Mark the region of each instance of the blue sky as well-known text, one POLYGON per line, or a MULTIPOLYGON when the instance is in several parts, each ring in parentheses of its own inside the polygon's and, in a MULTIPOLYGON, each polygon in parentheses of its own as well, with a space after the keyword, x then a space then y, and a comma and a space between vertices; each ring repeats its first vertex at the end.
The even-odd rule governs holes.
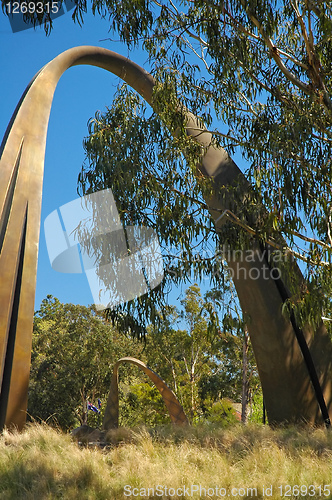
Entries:
MULTIPOLYGON (((84 159, 82 141, 87 132, 87 122, 97 110, 104 110, 106 106, 111 104, 113 93, 120 80, 104 70, 88 66, 71 67, 62 77, 56 90, 50 117, 46 150, 43 195, 35 309, 39 307, 41 301, 48 293, 58 297, 61 302, 70 302, 88 305, 93 301, 85 274, 62 274, 52 270, 46 248, 43 223, 49 213, 77 197, 77 177, 84 159)), ((0 53, 1 75, 0 83, 1 93, 0 133, 2 138, 20 96, 31 79, 40 68, 63 51, 78 45, 91 45, 104 47, 129 57, 150 71, 143 52, 130 53, 122 43, 105 40, 109 37, 107 21, 87 15, 82 28, 72 21, 70 12, 56 19, 50 36, 46 37, 43 29, 29 29, 16 33, 12 33, 9 21, 1 11, 0 16, 0 53)))

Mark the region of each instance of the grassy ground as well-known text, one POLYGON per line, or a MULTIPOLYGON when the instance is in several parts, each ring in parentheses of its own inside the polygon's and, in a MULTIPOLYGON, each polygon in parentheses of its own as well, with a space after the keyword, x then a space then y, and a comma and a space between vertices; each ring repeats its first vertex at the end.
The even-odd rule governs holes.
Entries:
POLYGON ((70 437, 43 425, 33 425, 21 434, 4 432, 0 439, 0 500, 76 499, 107 500, 131 498, 208 498, 271 498, 332 499, 332 432, 324 430, 300 430, 293 428, 274 430, 261 426, 239 426, 223 429, 208 427, 179 428, 165 427, 151 431, 144 429, 134 431, 120 429, 109 436, 112 444, 108 450, 80 448, 70 437))

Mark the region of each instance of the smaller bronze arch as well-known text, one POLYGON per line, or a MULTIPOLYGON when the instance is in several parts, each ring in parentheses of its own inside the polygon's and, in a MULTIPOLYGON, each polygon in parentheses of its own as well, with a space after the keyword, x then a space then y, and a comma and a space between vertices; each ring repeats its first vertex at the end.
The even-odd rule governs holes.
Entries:
POLYGON ((158 389, 168 410, 172 423, 178 425, 184 425, 188 424, 188 420, 181 405, 174 393, 160 377, 158 374, 151 369, 143 362, 133 357, 124 357, 117 361, 114 367, 108 399, 103 422, 103 430, 107 430, 118 427, 119 417, 118 375, 118 369, 120 364, 126 362, 132 363, 142 370, 152 381, 158 389))

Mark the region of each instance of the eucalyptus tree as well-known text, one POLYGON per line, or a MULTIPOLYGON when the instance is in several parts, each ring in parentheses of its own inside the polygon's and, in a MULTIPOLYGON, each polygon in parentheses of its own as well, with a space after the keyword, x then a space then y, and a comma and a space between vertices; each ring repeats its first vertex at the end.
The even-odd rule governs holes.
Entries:
MULTIPOLYGON (((158 98, 169 104, 183 103, 209 126, 216 142, 221 143, 231 154, 238 150, 245 160, 246 175, 269 215, 255 221, 255 227, 250 228, 265 240, 282 233, 292 253, 302 260, 306 283, 291 301, 300 308, 305 318, 317 324, 323 311, 325 317, 330 315, 331 235, 331 126, 332 104, 331 96, 332 14, 331 3, 326 1, 296 0, 290 2, 271 0, 243 0, 221 1, 184 0, 178 2, 157 0, 139 1, 93 0, 90 7, 84 0, 75 0, 76 7, 72 15, 75 22, 84 23, 84 16, 89 8, 94 14, 108 19, 112 36, 119 38, 130 48, 140 47, 147 53, 159 86, 158 98)), ((161 186, 166 194, 165 179, 172 183, 174 188, 160 213, 163 220, 179 223, 178 210, 183 214, 181 223, 193 221, 200 203, 193 205, 195 201, 201 202, 190 174, 180 180, 172 165, 175 153, 168 147, 162 147, 157 158, 165 161, 164 172, 172 171, 173 181, 166 173, 161 186), (181 201, 173 203, 177 192, 183 194, 181 201), (193 209, 186 218, 189 204, 193 209)), ((31 9, 25 14, 26 22, 44 25, 47 33, 51 31, 52 21, 46 7, 43 14, 37 9, 31 9)), ((161 129, 154 117, 153 132, 160 145, 165 139, 165 130, 161 129)), ((163 111, 162 118, 172 130, 179 124, 170 122, 180 117, 163 111)), ((136 148, 148 147, 151 131, 145 137, 142 132, 136 148)), ((157 190, 156 182, 146 175, 145 186, 157 190)), ((132 191, 131 178, 125 177, 128 193, 132 191)), ((96 181, 101 187, 100 170, 96 168, 96 181)), ((8 11, 7 1, 1 0, 4 12, 8 11)), ((89 180, 85 176, 86 188, 90 187, 91 173, 89 180)), ((200 220, 207 226, 209 222, 200 214, 200 220)), ((198 230, 192 230, 191 237, 196 238, 198 230)), ((101 162, 100 149, 95 152, 101 162)), ((94 141, 91 135, 90 154, 94 141)))
MULTIPOLYGON (((140 47, 147 52, 156 78, 162 88, 159 98, 170 104, 181 101, 210 127, 216 141, 220 143, 231 153, 239 151, 246 161, 246 174, 269 215, 264 217, 252 229, 266 240, 282 233, 294 255, 304 261, 303 270, 307 279, 306 284, 291 302, 300 306, 305 317, 318 322, 323 308, 325 317, 329 315, 330 305, 331 189, 331 83, 332 73, 331 60, 332 48, 331 44, 332 14, 330 2, 302 1, 250 0, 215 1, 187 0, 177 2, 157 0, 139 1, 93 0, 91 5, 92 13, 109 19, 112 36, 119 38, 130 48, 140 47)), ((165 173, 165 177, 174 188, 160 213, 164 221, 179 222, 178 209, 183 214, 181 224, 196 216, 192 198, 198 199, 191 176, 181 179, 172 170, 173 180, 165 173), (171 211, 177 190, 186 195, 174 205, 173 216, 171 211), (187 218, 185 214, 190 204, 192 209, 187 218)), ((164 173, 174 159, 174 152, 160 144, 165 140, 165 130, 153 131, 161 147, 158 159, 165 160, 164 173)), ((89 7, 84 0, 77 0, 73 18, 78 22, 84 22, 84 15, 89 7)), ((151 132, 144 137, 143 131, 137 143, 137 148, 148 148, 151 132)), ((46 16, 33 14, 34 22, 45 22, 46 29, 51 28, 46 16)), ((157 183, 146 175, 145 188, 158 189, 157 183)), ((174 114, 162 115, 169 126, 174 114)), ((96 177, 101 186, 100 170, 96 169, 96 177)), ((131 192, 131 177, 125 186, 131 192)), ((90 154, 94 138, 93 134, 90 143, 90 154)), ((163 193, 168 192, 162 182, 163 193)))
MULTIPOLYGON (((135 335, 143 335, 149 322, 157 324, 161 318, 160 313, 165 305, 167 292, 171 286, 186 283, 192 279, 212 279, 214 284, 219 284, 225 279, 222 270, 222 258, 219 249, 219 238, 211 220, 207 205, 202 194, 213 190, 211 185, 202 175, 201 182, 197 179, 197 166, 195 162, 197 147, 193 147, 191 163, 189 154, 184 158, 181 152, 185 139, 181 137, 174 138, 163 124, 158 115, 149 111, 145 103, 125 85, 120 85, 112 104, 105 113, 97 112, 95 117, 89 121, 89 135, 84 142, 86 153, 86 159, 79 177, 79 190, 84 194, 110 187, 113 192, 119 214, 125 228, 129 226, 140 225, 156 229, 164 260, 165 280, 145 296, 137 298, 123 305, 108 311, 109 316, 116 322, 119 328, 128 330, 135 335)), ((217 315, 211 311, 210 326, 218 322, 217 315)))
MULTIPOLYGON (((222 242, 230 243, 231 248, 250 248, 249 236, 255 235, 262 249, 267 244, 302 261, 305 280, 299 279, 298 269, 289 258, 279 259, 279 266, 286 265, 288 293, 281 292, 284 312, 288 315, 301 345, 303 336, 298 327, 304 328, 307 323, 320 328, 322 316, 329 317, 331 310, 331 195, 330 191, 331 163, 331 36, 331 5, 327 2, 311 2, 243 1, 228 2, 185 1, 181 2, 94 2, 94 11, 109 16, 111 27, 130 48, 140 44, 148 52, 156 80, 154 108, 170 133, 164 132, 158 143, 157 162, 143 164, 160 167, 168 184, 159 183, 159 195, 162 200, 161 221, 176 221, 173 233, 180 230, 177 249, 185 249, 185 260, 193 265, 193 249, 197 240, 204 244, 210 242, 219 258, 220 239, 204 229, 211 227, 207 207, 201 203, 212 195, 213 182, 201 177, 202 169, 197 168, 199 153, 184 137, 185 109, 189 109, 204 121, 211 130, 214 142, 223 146, 231 153, 239 151, 247 162, 246 177, 251 186, 235 184, 219 195, 228 197, 228 223, 222 232, 222 242), (176 209, 173 216, 165 193, 172 192, 172 179, 181 199, 196 203, 188 214, 194 216, 192 233, 185 224, 179 225, 176 209), (181 158, 174 163, 175 150, 185 151, 187 170, 182 170, 181 158), (181 184, 176 186, 178 172, 181 184), (234 231, 234 223, 242 228, 234 231), (172 166, 166 163, 172 156, 172 166), (195 213, 195 205, 201 208, 195 213)), ((103 155, 93 146, 108 129, 95 120, 87 149, 89 165, 82 173, 80 180, 84 190, 93 187, 93 179, 100 179, 103 155)), ((325 421, 329 421, 320 392, 318 378, 310 368, 310 355, 305 359, 325 421)), ((152 137, 147 134, 134 145, 139 149, 145 149, 152 137)), ((331 372, 331 362, 326 358, 324 370, 331 372)), ((167 242, 167 233, 160 230, 161 239, 167 242)), ((206 272, 202 270, 192 265, 193 272, 206 272)), ((217 272, 212 272, 212 280, 216 280, 217 272)), ((152 215, 157 219, 156 210, 152 209, 152 215)), ((123 156, 130 160, 130 153, 123 156)))

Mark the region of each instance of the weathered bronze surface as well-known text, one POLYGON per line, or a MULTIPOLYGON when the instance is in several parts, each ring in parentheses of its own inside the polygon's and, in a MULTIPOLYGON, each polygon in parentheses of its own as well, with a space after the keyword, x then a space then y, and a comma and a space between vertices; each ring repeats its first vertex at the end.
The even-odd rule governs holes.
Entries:
POLYGON ((150 101, 154 80, 143 69, 119 55, 104 49, 91 47, 78 47, 65 52, 46 65, 33 79, 24 93, 15 111, 4 138, 0 151, 1 155, 0 166, 0 275, 1 279, 0 298, 0 427, 14 425, 21 429, 26 421, 27 395, 30 365, 32 329, 37 262, 44 158, 48 121, 54 92, 59 79, 65 70, 71 66, 85 64, 102 67, 115 74, 127 82, 150 101))
MULTIPOLYGON (((83 46, 66 51, 42 68, 27 87, 15 111, 4 138, 0 151, 0 337, 0 430, 4 425, 22 428, 26 419, 27 395, 29 376, 33 315, 39 233, 43 169, 47 127, 53 96, 58 80, 66 69, 72 66, 83 64, 101 67, 120 77, 135 89, 151 104, 154 79, 146 71, 122 56, 102 48, 83 46)), ((321 424, 323 419, 306 365, 292 324, 281 315, 283 299, 274 279, 264 279, 262 275, 256 280, 247 280, 241 273, 234 281, 243 311, 248 319, 248 329, 251 337, 262 385, 269 421, 275 423, 291 421, 306 421, 321 424)), ((244 177, 224 149, 211 146, 211 135, 200 126, 194 116, 188 113, 187 132, 206 148, 201 167, 203 174, 214 178, 217 193, 222 186, 227 186, 244 177)), ((332 344, 323 326, 313 335, 309 328, 304 332, 315 367, 327 410, 332 413, 332 344)), ((208 201, 214 220, 218 221, 221 211, 231 207, 224 197, 217 195, 208 201)), ((261 266, 261 253, 257 249, 257 262, 229 262, 230 266, 245 265, 248 270, 261 266)), ((216 224, 217 228, 221 225, 220 219, 216 224)))
POLYGON ((119 420, 119 407, 118 384, 118 369, 121 363, 128 362, 133 364, 142 370, 153 382, 159 391, 168 410, 171 420, 173 424, 181 425, 188 424, 188 420, 178 400, 173 392, 159 376, 158 374, 151 369, 144 363, 136 358, 128 357, 123 357, 114 366, 109 395, 103 421, 103 430, 107 431, 113 428, 117 428, 119 420))

